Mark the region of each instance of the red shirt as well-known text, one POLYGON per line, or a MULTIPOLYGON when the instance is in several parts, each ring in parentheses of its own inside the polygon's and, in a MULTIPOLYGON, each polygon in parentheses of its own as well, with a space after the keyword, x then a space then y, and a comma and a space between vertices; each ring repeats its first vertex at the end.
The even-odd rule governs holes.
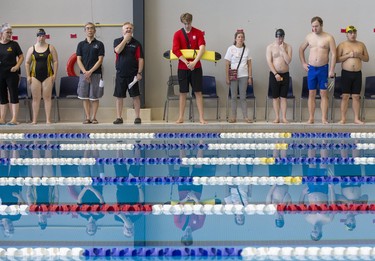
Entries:
MULTIPOLYGON (((174 33, 173 42, 172 52, 178 57, 182 56, 181 49, 188 49, 188 47, 186 39, 183 32, 180 30, 174 33)), ((189 41, 190 45, 190 49, 199 49, 199 46, 204 45, 206 45, 203 32, 196 28, 192 27, 191 31, 187 34, 189 41)), ((189 70, 185 63, 180 60, 179 59, 178 69, 187 70, 189 70)), ((201 63, 199 60, 194 68, 199 68, 201 67, 201 63)), ((193 61, 195 59, 186 59, 189 61, 193 61)))

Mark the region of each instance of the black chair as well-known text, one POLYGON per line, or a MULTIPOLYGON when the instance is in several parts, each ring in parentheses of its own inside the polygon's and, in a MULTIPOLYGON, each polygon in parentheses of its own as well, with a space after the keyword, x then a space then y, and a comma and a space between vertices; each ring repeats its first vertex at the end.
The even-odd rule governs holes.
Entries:
POLYGON ((79 76, 64 76, 66 77, 61 77, 60 81, 60 85, 59 94, 55 97, 57 97, 56 102, 56 107, 58 116, 58 120, 60 120, 59 101, 63 99, 78 99, 77 89, 78 87, 79 80, 79 76))
POLYGON ((336 78, 335 76, 335 84, 333 93, 331 101, 331 121, 334 122, 335 120, 335 108, 334 110, 336 100, 342 101, 342 93, 341 80, 341 76, 337 76, 336 78))
MULTIPOLYGON (((255 97, 253 85, 249 85, 247 86, 246 95, 246 100, 249 100, 253 102, 253 121, 256 121, 256 97, 255 97)), ((232 95, 230 89, 231 88, 229 88, 227 100, 226 107, 226 118, 227 122, 229 118, 229 105, 232 95)), ((237 99, 239 99, 239 93, 237 93, 237 99)))
MULTIPOLYGON (((212 99, 216 100, 216 119, 219 120, 219 96, 217 95, 216 80, 214 76, 203 76, 202 83, 202 96, 204 101, 208 99, 212 99)), ((193 91, 192 94, 192 98, 195 99, 195 95, 193 91)), ((194 115, 193 110, 193 105, 191 109, 192 111, 192 115, 194 115)))
MULTIPOLYGON (((292 78, 290 75, 289 84, 288 92, 287 96, 287 100, 292 100, 293 102, 293 121, 295 121, 296 100, 293 90, 293 87, 292 78)), ((272 100, 273 100, 272 95, 272 91, 270 86, 269 84, 268 90, 268 94, 266 98, 266 103, 265 118, 268 123, 269 120, 269 101, 272 100)))
MULTIPOLYGON (((307 80, 307 76, 304 76, 303 78, 302 89, 300 98, 299 107, 300 105, 299 111, 300 109, 300 122, 302 122, 302 101, 304 100, 308 100, 309 94, 308 84, 307 80)), ((317 88, 316 99, 320 100, 321 99, 320 94, 320 90, 318 89, 317 88)))
POLYGON ((361 110, 361 119, 364 120, 365 118, 365 104, 366 100, 375 100, 375 76, 369 76, 365 78, 365 87, 364 94, 362 99, 361 110))
POLYGON ((25 77, 20 77, 20 79, 18 89, 19 94, 18 95, 18 99, 24 101, 25 109, 26 107, 25 118, 25 122, 27 122, 32 119, 32 113, 31 106, 30 97, 28 93, 27 84, 27 78, 25 77), (26 117, 29 116, 29 119, 26 117))
MULTIPOLYGON (((169 110, 169 105, 170 101, 179 101, 179 87, 178 76, 176 75, 170 75, 167 84, 167 94, 164 106, 163 119, 164 121, 165 119, 167 123, 168 122, 169 110)), ((189 94, 187 97, 187 101, 191 102, 190 103, 189 106, 189 120, 191 120, 193 116, 192 115, 192 98, 189 94)))

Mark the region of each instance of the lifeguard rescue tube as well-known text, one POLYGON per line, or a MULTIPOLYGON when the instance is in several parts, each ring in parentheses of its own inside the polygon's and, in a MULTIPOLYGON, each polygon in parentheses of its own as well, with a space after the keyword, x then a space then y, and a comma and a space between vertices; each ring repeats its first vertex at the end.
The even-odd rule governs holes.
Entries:
MULTIPOLYGON (((221 54, 217 52, 213 51, 206 50, 201 58, 201 60, 211 61, 212 62, 216 62, 220 60, 221 58, 221 54)), ((181 51, 185 58, 190 59, 194 59, 197 54, 199 50, 189 49, 182 49, 181 51)), ((171 60, 178 60, 178 57, 171 51, 173 50, 168 50, 163 53, 163 57, 166 59, 171 60)))
POLYGON ((73 53, 70 57, 67 62, 66 71, 68 76, 77 76, 74 69, 75 64, 77 61, 77 57, 76 53, 73 53))

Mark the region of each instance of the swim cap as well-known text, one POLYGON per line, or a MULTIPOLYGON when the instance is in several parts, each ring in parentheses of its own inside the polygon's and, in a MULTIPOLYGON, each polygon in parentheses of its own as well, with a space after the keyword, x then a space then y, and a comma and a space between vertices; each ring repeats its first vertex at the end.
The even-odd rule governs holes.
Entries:
POLYGON ((275 31, 275 36, 276 38, 281 36, 282 37, 286 36, 285 35, 285 33, 283 29, 277 29, 276 33, 275 31))
POLYGON ((357 30, 354 26, 350 25, 351 26, 347 26, 346 29, 346 33, 351 32, 357 32, 357 30))
POLYGON ((39 29, 37 33, 37 37, 46 35, 46 33, 44 29, 39 29))

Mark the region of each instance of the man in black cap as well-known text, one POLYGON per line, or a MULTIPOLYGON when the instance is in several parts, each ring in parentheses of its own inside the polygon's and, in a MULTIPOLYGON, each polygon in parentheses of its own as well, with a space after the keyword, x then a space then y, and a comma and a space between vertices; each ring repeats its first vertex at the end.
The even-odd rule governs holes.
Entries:
POLYGON ((274 42, 267 46, 266 55, 267 63, 270 69, 269 80, 270 88, 272 89, 273 105, 274 110, 275 114, 275 119, 272 123, 288 123, 286 118, 287 104, 287 97, 289 85, 289 65, 292 59, 292 46, 284 42, 285 33, 283 29, 277 29, 275 36, 276 40, 274 42), (281 122, 279 115, 280 109, 281 107, 282 117, 281 122))

